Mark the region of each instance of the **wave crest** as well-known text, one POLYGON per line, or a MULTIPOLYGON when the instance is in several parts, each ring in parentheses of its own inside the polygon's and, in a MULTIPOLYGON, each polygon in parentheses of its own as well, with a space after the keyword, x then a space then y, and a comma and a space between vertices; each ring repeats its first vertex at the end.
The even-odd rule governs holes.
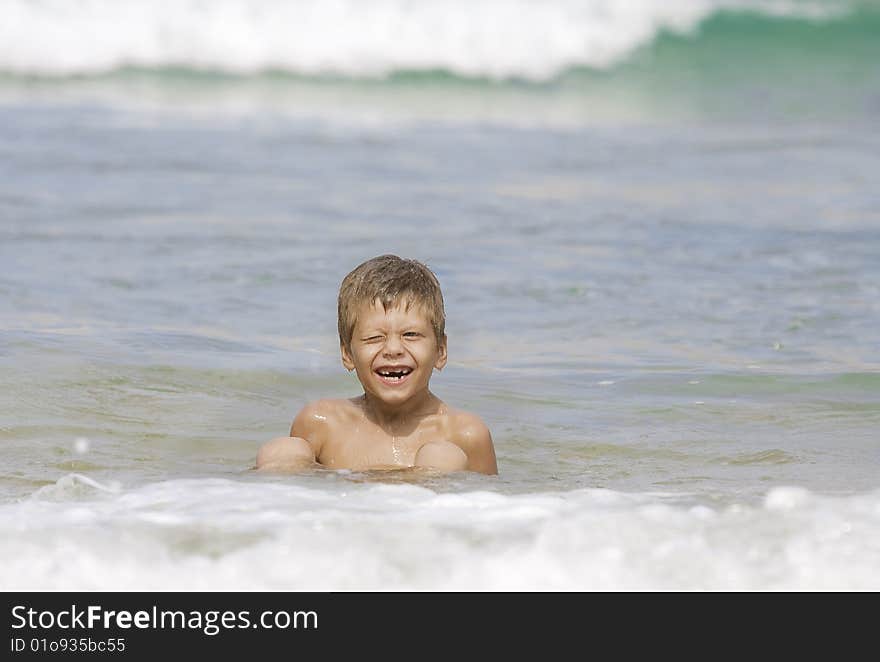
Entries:
POLYGON ((37 3, 26 0, 5 0, 0 11, 0 71, 17 76, 46 76, 97 75, 125 68, 206 70, 243 75, 277 70, 301 76, 341 76, 349 78, 379 78, 398 71, 446 71, 458 76, 497 79, 547 80, 570 68, 608 69, 664 32, 687 34, 716 11, 747 10, 778 16, 821 18, 840 13, 841 2, 733 0, 683 0, 673 3, 639 0, 612 2, 605 0, 485 0, 477 4, 468 0, 303 0, 292 4, 283 0, 218 0, 208 3, 197 0, 47 0, 37 3))

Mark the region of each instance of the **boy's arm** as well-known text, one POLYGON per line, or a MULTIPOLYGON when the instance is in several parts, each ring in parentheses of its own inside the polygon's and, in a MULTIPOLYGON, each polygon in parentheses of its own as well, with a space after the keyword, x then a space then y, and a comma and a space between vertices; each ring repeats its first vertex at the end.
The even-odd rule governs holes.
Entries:
POLYGON ((297 471, 309 468, 315 463, 315 454, 310 444, 304 439, 297 437, 277 437, 262 445, 257 452, 255 469, 262 470, 286 472, 297 471))
POLYGON ((478 416, 467 413, 461 413, 456 416, 455 432, 454 432, 456 444, 466 453, 468 459, 467 470, 493 475, 498 473, 494 446, 489 429, 478 416))

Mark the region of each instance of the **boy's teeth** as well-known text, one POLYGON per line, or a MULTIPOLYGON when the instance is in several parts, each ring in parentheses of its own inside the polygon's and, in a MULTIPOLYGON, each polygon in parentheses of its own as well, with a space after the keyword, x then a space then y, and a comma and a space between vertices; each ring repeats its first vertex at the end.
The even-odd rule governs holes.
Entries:
POLYGON ((402 369, 404 370, 396 371, 380 370, 378 371, 381 376, 396 379, 400 379, 408 374, 412 371, 408 369, 402 369))

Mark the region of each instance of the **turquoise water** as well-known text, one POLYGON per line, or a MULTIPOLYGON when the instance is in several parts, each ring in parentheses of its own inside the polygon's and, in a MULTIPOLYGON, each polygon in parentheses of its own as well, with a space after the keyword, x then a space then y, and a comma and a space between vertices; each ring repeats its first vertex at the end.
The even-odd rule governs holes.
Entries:
MULTIPOLYGON (((714 10, 684 32, 660 28, 609 64, 567 61, 551 75, 528 78, 514 72, 553 68, 493 54, 481 76, 435 66, 367 77, 357 70, 318 77, 288 68, 249 73, 177 63, 58 73, 7 71, 0 83, 0 492, 0 585, 12 588, 240 588, 859 589, 880 587, 880 201, 874 173, 880 172, 877 15, 864 4, 856 12, 792 16, 714 10), (422 259, 437 272, 447 303, 450 363, 431 383, 440 398, 483 416, 495 436, 499 477, 319 472, 293 477, 259 476, 250 470, 259 443, 285 432, 300 406, 317 397, 348 397, 360 391, 338 360, 334 298, 342 276, 365 258, 389 252, 422 259)), ((454 61, 454 48, 438 42, 433 51, 454 61)))

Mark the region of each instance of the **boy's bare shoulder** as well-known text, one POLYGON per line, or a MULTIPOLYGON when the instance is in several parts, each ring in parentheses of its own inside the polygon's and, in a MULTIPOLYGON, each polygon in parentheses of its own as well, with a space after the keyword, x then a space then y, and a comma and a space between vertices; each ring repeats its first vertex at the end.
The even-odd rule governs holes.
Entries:
POLYGON ((334 437, 334 430, 352 420, 356 412, 355 404, 348 400, 336 399, 321 399, 305 404, 291 423, 290 437, 298 437, 306 440, 311 444, 316 456, 320 456, 325 444, 334 437))
POLYGON ((303 406, 296 417, 294 423, 298 422, 312 426, 321 426, 355 414, 357 410, 356 405, 349 399, 332 399, 327 398, 313 401, 303 406))
POLYGON ((450 430, 455 440, 459 445, 470 446, 475 446, 491 444, 491 435, 487 426, 480 417, 475 414, 462 410, 458 410, 447 406, 447 414, 450 425, 450 430))
POLYGON ((491 434, 487 426, 479 416, 469 412, 447 408, 447 412, 451 441, 464 451, 468 459, 467 469, 488 474, 498 474, 497 463, 491 434))

